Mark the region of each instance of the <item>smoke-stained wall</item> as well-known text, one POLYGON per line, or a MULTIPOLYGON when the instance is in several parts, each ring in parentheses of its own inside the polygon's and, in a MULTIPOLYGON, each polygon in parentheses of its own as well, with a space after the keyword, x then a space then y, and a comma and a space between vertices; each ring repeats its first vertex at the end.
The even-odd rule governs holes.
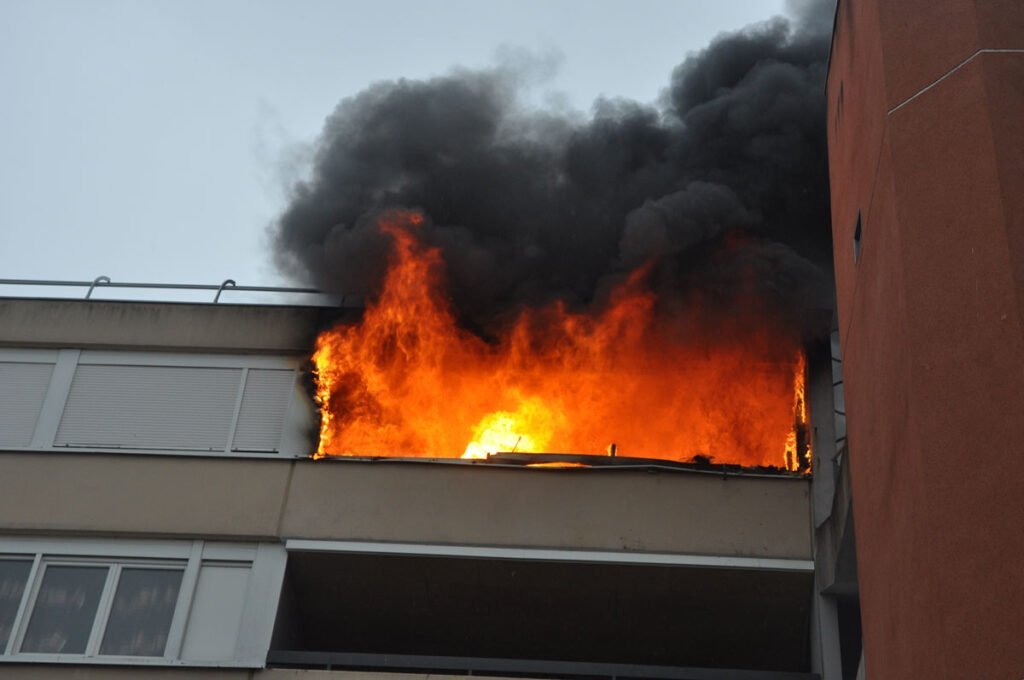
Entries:
POLYGON ((717 309, 749 315, 758 309, 805 332, 816 332, 810 312, 830 305, 830 242, 823 90, 832 11, 829 0, 792 3, 793 18, 776 18, 721 37, 680 63, 655 105, 617 99, 598 100, 589 116, 527 106, 521 94, 543 63, 504 63, 484 71, 457 70, 428 81, 383 81, 341 102, 327 121, 317 145, 311 176, 293 186, 291 201, 273 227, 278 265, 286 272, 337 293, 372 297, 379 288, 387 261, 388 238, 377 230, 374 217, 391 208, 418 208, 428 217, 423 238, 440 247, 447 270, 448 290, 461 321, 482 329, 521 305, 539 305, 557 298, 581 307, 597 303, 610 285, 641 264, 654 263, 650 281, 667 301, 698 295, 717 309))

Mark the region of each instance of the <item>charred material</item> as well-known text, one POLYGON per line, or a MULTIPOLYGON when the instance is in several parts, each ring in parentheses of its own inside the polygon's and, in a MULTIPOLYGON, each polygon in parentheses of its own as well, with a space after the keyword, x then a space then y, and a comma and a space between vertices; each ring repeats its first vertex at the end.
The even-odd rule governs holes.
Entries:
POLYGON ((715 462, 706 456, 695 456, 688 461, 681 461, 651 458, 595 455, 566 453, 530 453, 500 452, 489 455, 484 462, 509 465, 536 466, 594 467, 629 468, 645 467, 736 474, 761 474, 785 476, 803 476, 810 473, 809 466, 794 473, 783 467, 767 466, 748 466, 715 462))

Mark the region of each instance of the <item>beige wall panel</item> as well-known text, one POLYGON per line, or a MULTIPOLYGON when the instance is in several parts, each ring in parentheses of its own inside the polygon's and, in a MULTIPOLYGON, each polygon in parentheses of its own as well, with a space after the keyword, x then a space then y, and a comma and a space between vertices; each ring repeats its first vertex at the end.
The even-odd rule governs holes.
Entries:
POLYGON ((305 462, 296 466, 282 523, 283 538, 358 540, 616 550, 811 559, 808 480, 723 477, 715 475, 641 471, 504 469, 450 465, 326 462, 305 462))
POLYGON ((86 531, 107 534, 125 533, 150 535, 169 534, 196 537, 274 537, 288 479, 289 462, 139 455, 34 452, 0 454, 0 530, 43 532, 86 531))
POLYGON ((618 550, 774 558, 811 559, 808 481, 799 479, 738 477, 686 473, 602 470, 533 470, 445 464, 284 461, 76 453, 0 453, 0 531, 117 533, 206 537, 334 539, 520 547, 618 550))

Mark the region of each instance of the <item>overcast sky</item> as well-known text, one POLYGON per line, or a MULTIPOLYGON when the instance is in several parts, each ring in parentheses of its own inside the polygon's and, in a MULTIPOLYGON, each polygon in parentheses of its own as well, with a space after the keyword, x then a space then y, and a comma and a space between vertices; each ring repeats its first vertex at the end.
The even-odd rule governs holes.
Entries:
POLYGON ((585 112, 599 95, 653 101, 667 83, 672 67, 715 35, 783 12, 784 0, 573 0, 302 1, 232 0, 0 0, 0 278, 90 279, 104 273, 116 281, 218 283, 227 277, 247 285, 289 285, 272 266, 265 230, 287 201, 286 185, 338 101, 381 79, 430 77, 458 66, 487 67, 501 49, 524 49, 561 58, 556 75, 535 93, 538 101, 551 99, 585 112))

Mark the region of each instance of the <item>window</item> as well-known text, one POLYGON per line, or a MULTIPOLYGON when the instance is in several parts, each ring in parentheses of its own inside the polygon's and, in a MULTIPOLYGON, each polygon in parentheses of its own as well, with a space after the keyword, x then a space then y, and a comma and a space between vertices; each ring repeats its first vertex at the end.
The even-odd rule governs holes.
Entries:
POLYGON ((126 541, 15 539, 0 539, 0 661, 70 662, 75 663, 261 666, 265 661, 284 565, 284 547, 272 544, 229 544, 199 541, 126 541))
POLYGON ((80 364, 76 368, 54 446, 82 448, 98 447, 208 451, 224 450, 229 436, 236 398, 242 376, 242 369, 183 366, 80 364))
POLYGON ((98 655, 164 657, 173 615, 177 605, 185 564, 170 568, 65 562, 43 563, 43 575, 33 602, 27 609, 32 613, 17 651, 32 654, 72 654, 93 655, 99 645, 98 655))
POLYGON ((32 565, 32 560, 20 559, 0 560, 0 652, 6 648, 23 595, 32 565))
POLYGON ((190 454, 263 455, 308 456, 314 445, 310 440, 313 412, 307 395, 297 381, 300 358, 287 356, 225 355, 123 351, 0 349, 0 448, 190 454))
POLYGON ((121 571, 99 653, 103 655, 136 656, 163 656, 182 581, 183 569, 163 568, 125 568, 121 571))
POLYGON ((857 219, 853 238, 854 258, 855 263, 859 262, 861 255, 862 224, 861 213, 858 211, 857 219))
POLYGON ((110 568, 101 566, 83 566, 71 564, 46 565, 42 583, 31 609, 31 617, 19 650, 30 653, 85 654, 110 568))
POLYGON ((187 564, 185 560, 149 561, 119 560, 115 562, 90 558, 53 557, 39 554, 32 589, 27 588, 32 561, 11 559, 8 564, 18 564, 20 571, 12 574, 9 587, 0 586, 13 595, 0 606, 11 615, 5 618, 7 639, 14 628, 22 634, 8 643, 8 653, 16 655, 79 655, 86 656, 165 657, 174 616, 179 607, 182 581, 187 564), (21 599, 25 601, 21 624, 15 621, 21 599))
POLYGON ((0 446, 28 446, 31 442, 56 359, 56 351, 28 352, 8 349, 6 360, 0 357, 0 446))

